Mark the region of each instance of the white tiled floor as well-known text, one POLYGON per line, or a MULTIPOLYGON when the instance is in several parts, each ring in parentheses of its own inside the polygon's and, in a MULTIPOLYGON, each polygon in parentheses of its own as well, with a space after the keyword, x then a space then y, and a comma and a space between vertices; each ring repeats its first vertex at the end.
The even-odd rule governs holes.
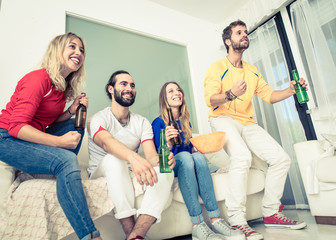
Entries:
MULTIPOLYGON (((288 217, 295 220, 305 221, 308 225, 305 229, 299 230, 285 230, 265 228, 262 219, 249 222, 250 226, 254 228, 263 235, 265 240, 336 240, 336 225, 326 225, 316 224, 314 217, 310 213, 310 211, 304 210, 284 210, 284 214, 288 217)), ((174 240, 190 240, 192 236, 183 236, 185 237, 174 238, 174 240)))

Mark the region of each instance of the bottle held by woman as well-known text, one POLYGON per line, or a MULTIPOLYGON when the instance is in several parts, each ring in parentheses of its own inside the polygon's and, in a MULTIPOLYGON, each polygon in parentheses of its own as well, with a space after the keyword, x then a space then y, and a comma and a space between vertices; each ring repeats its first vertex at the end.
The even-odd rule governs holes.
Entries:
MULTIPOLYGON (((179 127, 177 123, 174 119, 173 117, 171 108, 168 108, 168 115, 169 121, 168 125, 171 126, 172 126, 177 130, 179 131, 179 127)), ((181 144, 181 138, 179 133, 177 136, 172 138, 171 140, 171 144, 174 146, 180 146, 181 144)))
MULTIPOLYGON (((75 129, 80 130, 84 130, 85 128, 87 112, 87 109, 85 105, 80 103, 76 110, 75 121, 75 129)), ((85 97, 86 95, 85 93, 81 93, 83 94, 81 95, 85 97)))

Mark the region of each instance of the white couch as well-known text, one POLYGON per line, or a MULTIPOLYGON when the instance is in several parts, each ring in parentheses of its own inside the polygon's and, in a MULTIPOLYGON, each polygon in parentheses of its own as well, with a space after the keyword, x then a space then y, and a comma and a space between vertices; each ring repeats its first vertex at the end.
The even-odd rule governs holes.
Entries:
MULTIPOLYGON (((161 222, 152 226, 147 235, 147 239, 163 239, 190 234, 192 226, 187 209, 184 203, 180 190, 172 192, 170 200, 167 205, 167 207, 162 214, 162 218, 161 222)), ((247 197, 247 220, 262 218, 261 208, 264 186, 266 164, 260 160, 254 157, 251 170, 249 175, 247 197)), ((112 213, 103 216, 95 220, 96 227, 100 230, 104 239, 114 240, 125 239, 123 231, 119 221, 115 219, 112 213)), ((221 213, 227 220, 227 213, 224 201, 226 197, 228 189, 227 183, 229 178, 224 170, 223 173, 217 173, 213 175, 213 181, 216 196, 221 213)), ((0 181, 1 185, 0 194, 0 209, 4 207, 1 201, 6 193, 9 186, 13 180, 13 169, 2 163, 0 166, 0 181)), ((88 165, 87 134, 86 134, 78 157, 82 171, 82 175, 83 179, 87 179, 86 169, 88 165)), ((222 150, 216 153, 207 154, 209 161, 221 167, 227 167, 229 162, 225 152, 222 150)), ((136 198, 136 206, 140 205, 142 198, 142 194, 136 198)), ((64 238, 68 240, 73 239, 77 239, 74 233, 64 238)), ((26 183, 30 181, 29 179, 26 183)))
POLYGON ((315 218, 317 223, 324 224, 332 224, 336 225, 336 206, 335 202, 336 196, 336 156, 333 147, 325 141, 312 140, 295 144, 294 146, 304 186, 306 191, 311 213, 315 218))

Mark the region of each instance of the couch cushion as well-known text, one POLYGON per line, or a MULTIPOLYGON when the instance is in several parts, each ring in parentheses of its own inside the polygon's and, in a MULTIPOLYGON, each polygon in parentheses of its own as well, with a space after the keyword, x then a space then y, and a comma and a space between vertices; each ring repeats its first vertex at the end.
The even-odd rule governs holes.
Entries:
POLYGON ((336 169, 336 156, 330 156, 332 157, 327 157, 320 159, 317 163, 316 171, 316 175, 319 180, 323 182, 334 183, 336 183, 336 173, 335 175, 336 169))
POLYGON ((86 130, 83 138, 81 147, 79 152, 77 156, 78 161, 80 169, 81 169, 81 176, 83 180, 89 179, 88 178, 88 174, 87 170, 89 166, 89 162, 88 145, 88 134, 86 130))
MULTIPOLYGON (((247 193, 247 195, 250 195, 259 192, 263 190, 265 185, 265 173, 262 171, 258 169, 250 169, 248 180, 247 193)), ((212 174, 212 176, 216 198, 217 201, 221 201, 226 199, 228 191, 228 173, 214 173, 216 174, 212 174)), ((179 202, 184 202, 183 199, 180 189, 174 192, 174 194, 173 199, 179 202)), ((204 203, 200 197, 199 198, 200 203, 204 203)))
POLYGON ((0 162, 0 212, 2 212, 4 207, 3 206, 4 198, 7 193, 7 192, 14 180, 15 172, 14 168, 1 161, 0 162))

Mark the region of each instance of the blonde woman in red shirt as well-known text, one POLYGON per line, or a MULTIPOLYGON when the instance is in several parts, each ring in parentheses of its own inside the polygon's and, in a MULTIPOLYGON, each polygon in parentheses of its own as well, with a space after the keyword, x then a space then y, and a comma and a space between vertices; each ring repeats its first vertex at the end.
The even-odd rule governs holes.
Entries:
POLYGON ((31 72, 26 75, 18 82, 15 91, 6 107, 0 114, 0 144, 1 160, 17 169, 30 174, 50 174, 56 176, 57 198, 66 216, 80 239, 100 239, 100 232, 96 229, 90 216, 82 185, 79 166, 77 160, 77 155, 85 131, 75 131, 73 116, 79 104, 88 105, 88 97, 78 94, 82 86, 85 73, 84 65, 85 55, 85 43, 81 38, 73 33, 67 33, 55 37, 50 43, 43 59, 40 69, 31 72), (64 110, 67 101, 73 101, 69 108, 64 110))

